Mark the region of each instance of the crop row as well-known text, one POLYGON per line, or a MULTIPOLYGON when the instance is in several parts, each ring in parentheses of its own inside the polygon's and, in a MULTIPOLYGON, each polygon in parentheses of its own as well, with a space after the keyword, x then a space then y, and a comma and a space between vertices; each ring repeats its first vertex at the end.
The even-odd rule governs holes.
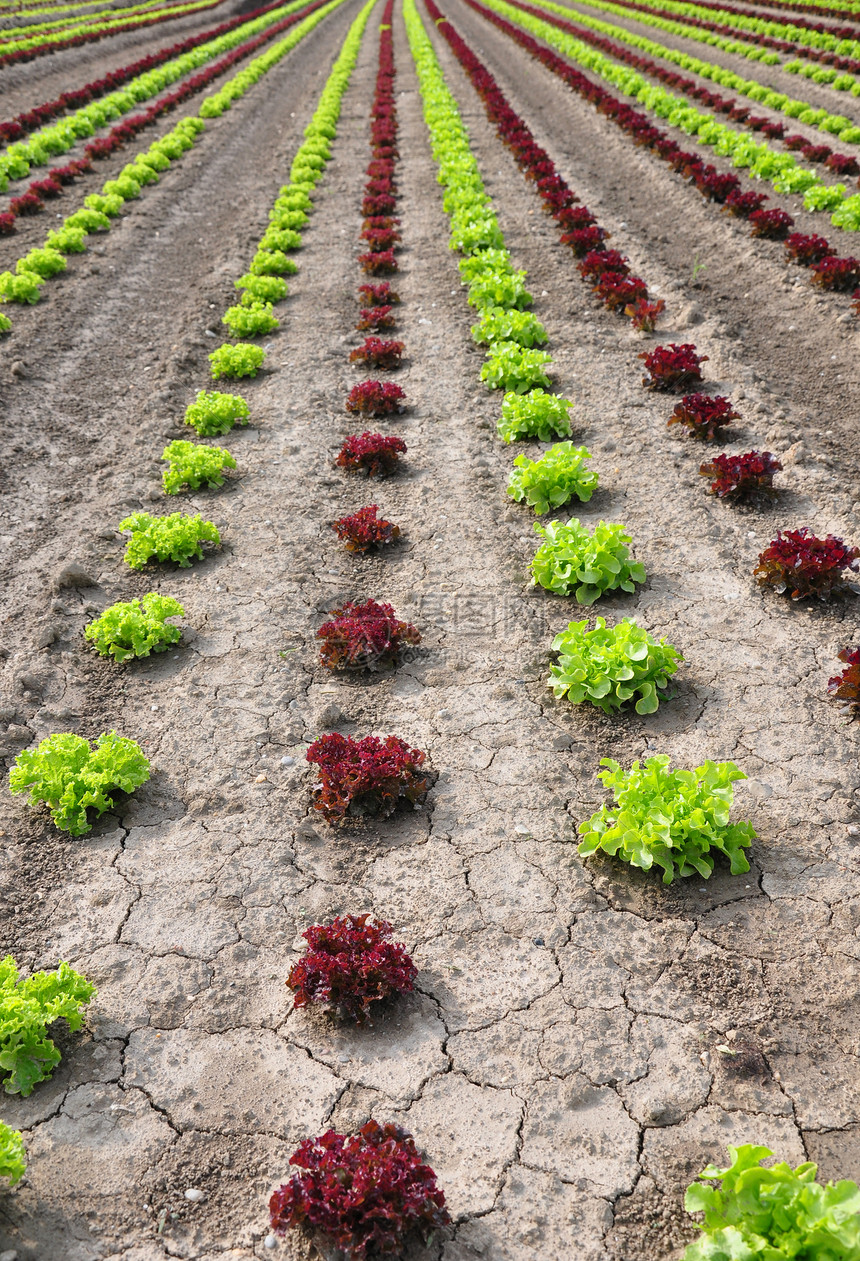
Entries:
POLYGON ((173 59, 158 69, 149 70, 133 79, 127 86, 86 104, 61 121, 38 130, 28 140, 11 144, 0 158, 0 189, 6 190, 9 181, 25 178, 33 166, 43 166, 70 149, 80 140, 94 136, 97 129, 123 116, 170 85, 212 60, 261 34, 268 38, 278 30, 278 21, 302 7, 302 0, 293 0, 286 4, 211 40, 173 59))
POLYGON ((172 5, 152 15, 137 18, 117 17, 113 19, 83 24, 53 32, 14 40, 5 40, 0 37, 0 65, 12 64, 64 48, 77 46, 81 43, 94 41, 114 34, 123 33, 161 22, 195 14, 218 6, 224 0, 190 0, 182 5, 172 5))
MULTIPOLYGON (((62 29, 66 29, 93 21, 105 20, 110 17, 134 18, 155 8, 164 11, 164 0, 160 0, 154 5, 147 0, 146 3, 124 6, 120 14, 115 9, 104 7, 90 14, 76 15, 71 18, 53 19, 46 21, 23 24, 19 27, 0 26, 0 45, 7 43, 11 39, 29 34, 42 35, 62 29)), ((168 5, 172 10, 177 5, 168 5)))
MULTIPOLYGON (((768 65, 781 65, 785 72, 804 75, 819 84, 832 85, 837 91, 847 91, 855 85, 854 75, 860 68, 860 59, 817 48, 754 30, 745 30, 700 14, 711 12, 712 5, 684 6, 683 11, 678 6, 662 7, 639 0, 614 0, 619 17, 628 11, 633 15, 644 14, 640 21, 683 36, 768 65), (696 30, 712 32, 716 38, 697 35, 696 30), (683 25, 674 21, 674 14, 683 15, 683 25), (783 63, 780 53, 788 55, 792 60, 783 63), (665 24, 651 19, 669 19, 665 24), (815 69, 823 64, 827 69, 815 69), (816 64, 807 66, 805 60, 816 64)), ((716 5, 712 8, 725 16, 739 10, 716 5)), ((855 39, 860 32, 855 28, 850 28, 855 39)))
MULTIPOLYGON (((450 246, 462 255, 460 271, 480 318, 471 335, 489 348, 480 377, 505 393, 499 430, 511 438, 570 434, 569 401, 547 393, 546 331, 530 312, 525 273, 514 268, 453 98, 413 3, 405 0, 405 18, 451 229, 450 246)), ((443 1195, 408 1134, 398 1127, 371 1122, 356 1136, 328 1133, 302 1143, 290 1160, 299 1171, 273 1195, 269 1208, 274 1231, 308 1225, 353 1259, 371 1249, 398 1254, 410 1228, 428 1234, 448 1221, 443 1195), (356 1202, 354 1184, 373 1190, 356 1202)), ((602 849, 638 866, 662 868, 664 881, 694 873, 710 876, 716 851, 728 857, 733 873, 749 870, 744 852, 754 836, 751 824, 729 822, 733 781, 744 777, 732 762, 674 771, 659 756, 626 771, 609 759, 600 777, 616 798, 580 826, 582 855, 602 849)), ((687 1249, 687 1261, 698 1261, 731 1245, 760 1253, 772 1243, 771 1219, 790 1229, 801 1243, 860 1245, 860 1223, 848 1183, 835 1190, 813 1183, 814 1166, 779 1166, 763 1176, 764 1148, 738 1147, 724 1169, 709 1168, 688 1191, 687 1208, 705 1212, 702 1241, 687 1249)), ((278 327, 273 304, 287 296, 283 276, 296 268, 286 254, 299 246, 315 188, 328 160, 342 101, 373 0, 353 23, 248 273, 237 282, 243 299, 223 317, 233 333, 262 337, 278 327)), ((375 1001, 412 990, 416 969, 385 921, 350 915, 305 931, 308 949, 287 978, 297 1008, 316 1002, 361 1023, 375 1001)), ((614 708, 632 700, 641 713, 653 712, 680 655, 662 640, 659 645, 627 619, 609 630, 600 618, 595 632, 572 622, 558 645, 561 659, 550 681, 557 694, 614 708)), ((19 756, 11 786, 51 805, 58 823, 76 835, 89 830, 86 809, 108 810, 113 789, 131 791, 148 777, 148 763, 136 745, 107 732, 95 748, 66 732, 19 756), (64 754, 73 770, 74 787, 55 800, 64 754)), ((599 255, 608 253, 595 217, 579 218, 574 195, 474 54, 429 0, 428 8, 485 101, 490 118, 585 265, 607 307, 624 310, 605 278, 613 275, 627 306, 648 301, 647 290, 629 292, 632 279, 620 254, 610 270, 599 267, 599 255)), ((418 802, 426 791, 425 754, 396 737, 353 740, 330 732, 307 750, 319 772, 314 805, 331 823, 344 819, 355 801, 385 816, 402 800, 418 802)), ((632 590, 646 575, 630 555, 623 527, 602 525, 592 535, 574 521, 537 528, 545 540, 533 564, 535 579, 586 604, 612 589, 632 590)), ((382 254, 396 271, 396 122, 390 28, 393 0, 388 0, 383 20, 362 235, 369 248, 362 265, 373 275, 382 254)), ((387 607, 370 602, 338 609, 320 630, 322 663, 336 668, 390 660, 418 634, 387 607)), ((0 975, 0 1003, 24 1010, 49 1072, 54 1051, 45 1030, 59 1015, 78 1028, 93 987, 69 969, 20 981, 10 959, 0 975)), ((180 635, 165 619, 183 613, 176 601, 152 595, 108 610, 86 633, 98 650, 119 660, 170 646, 180 635)), ((589 452, 562 442, 536 462, 518 460, 510 492, 538 510, 589 497, 598 479, 583 467, 589 452)), ((177 514, 159 519, 139 512, 120 525, 131 532, 126 558, 137 569, 154 557, 189 564, 220 537, 211 523, 177 514)), ((224 450, 174 442, 167 450, 166 491, 218 481, 233 459, 224 450)), ((702 358, 693 347, 658 347, 645 358, 652 389, 679 389, 701 379, 702 358)), ((203 437, 249 417, 242 398, 202 392, 185 417, 203 437)), ((220 347, 210 356, 214 378, 254 376, 265 358, 261 347, 242 342, 220 347)), ((0 1125, 0 1171, 16 1181, 24 1171, 21 1138, 0 1125)), ((352 361, 395 367, 403 346, 370 337, 352 361)), ((715 432, 731 411, 709 413, 684 397, 678 422, 715 432)), ((355 451, 355 466, 369 468, 365 455, 390 468, 399 449, 394 440, 366 434, 372 450, 355 451)), ((368 283, 361 319, 378 319, 380 292, 368 283)), ((386 543, 397 527, 365 517, 375 543, 386 543)), ((362 383, 379 387, 382 412, 398 411, 401 402, 378 382, 362 383)), ((365 540, 351 527, 337 532, 351 545, 365 540)), ((339 464, 349 468, 352 450, 346 441, 339 464)), ((768 557, 772 579, 780 558, 768 557)), ((348 399, 359 407, 367 390, 348 399)))
MULTIPOLYGON (((856 144, 860 141, 860 129, 843 115, 831 114, 822 109, 817 109, 807 102, 770 89, 752 79, 746 79, 718 64, 702 60, 629 31, 623 27, 577 13, 577 25, 567 22, 557 25, 589 43, 586 27, 678 65, 682 68, 736 92, 759 104, 814 127, 847 143, 856 144)), ((570 10, 549 0, 527 10, 548 21, 550 12, 569 17, 570 10)), ((629 63, 648 73, 664 77, 667 73, 664 68, 641 58, 629 63)), ((616 43, 608 50, 613 57, 630 61, 616 43)), ((740 116, 741 109, 732 102, 721 104, 722 112, 732 112, 740 116)), ((655 22, 664 29, 679 27, 677 23, 655 22)), ((856 81, 854 95, 860 95, 860 81, 856 81)), ((683 28, 671 33, 687 35, 683 28)), ((617 6, 607 5, 614 12, 617 6)), ((737 121, 747 121, 738 116, 737 121)))
MULTIPOLYGON (((845 184, 828 185, 812 172, 801 168, 791 153, 778 153, 768 144, 718 122, 713 113, 692 107, 688 100, 647 82, 639 71, 627 68, 559 28, 551 14, 539 18, 522 6, 507 3, 503 0, 488 0, 487 7, 537 36, 572 60, 617 87, 625 94, 638 100, 645 109, 696 138, 699 145, 710 147, 720 156, 730 156, 736 168, 747 168, 753 178, 770 182, 778 193, 803 193, 805 207, 811 211, 832 211, 833 225, 848 230, 860 230, 860 194, 847 195, 845 184)), ((814 123, 817 111, 810 111, 811 116, 799 115, 799 121, 814 123)), ((761 93, 766 96, 769 89, 761 88, 761 93)))
MULTIPOLYGON (((647 148, 693 182, 705 198, 722 205, 734 215, 750 220, 753 237, 788 239, 793 225, 792 217, 782 210, 764 210, 767 195, 741 191, 740 181, 734 176, 721 174, 712 166, 705 164, 700 155, 683 149, 644 115, 623 103, 575 69, 553 52, 493 10, 505 10, 526 22, 534 22, 542 36, 553 27, 531 17, 522 5, 518 8, 490 0, 490 9, 474 0, 465 0, 469 5, 521 46, 634 139, 638 146, 647 148)), ((858 281, 857 259, 846 258, 834 261, 812 275, 824 289, 851 290, 858 281)), ((751 165, 751 172, 761 176, 771 158, 780 160, 765 147, 747 140, 747 147, 735 155, 735 166, 751 165)), ((801 252, 793 256, 799 262, 815 267, 824 255, 805 257, 801 252)), ((836 253, 822 237, 814 237, 824 251, 832 256, 836 253)), ((685 105, 683 115, 684 124, 697 112, 685 105)), ((843 210, 850 211, 857 198, 843 203, 843 210)), ((640 96, 659 89, 644 89, 640 96)), ((562 41, 569 37, 556 32, 562 41)))
MULTIPOLYGON (((0 294, 8 301, 33 304, 39 300, 41 289, 48 279, 65 271, 67 266, 66 255, 85 251, 87 235, 110 229, 111 219, 119 215, 126 201, 136 199, 147 184, 158 182, 159 174, 191 147, 205 127, 204 119, 218 117, 227 110, 344 0, 330 0, 301 20, 300 13, 292 19, 299 24, 284 38, 202 103, 197 117, 186 116, 168 133, 121 170, 117 178, 106 182, 101 193, 87 196, 84 206, 65 218, 58 229, 49 233, 43 247, 33 250, 17 261, 15 272, 0 273, 0 294)), ((145 114, 119 124, 107 142, 118 147, 149 122, 145 114)), ((12 326, 10 319, 0 311, 0 332, 9 332, 12 326)))
POLYGON ((272 3, 258 9, 228 20, 215 27, 166 46, 135 61, 115 68, 99 79, 90 81, 79 88, 65 91, 56 99, 39 104, 7 121, 0 121, 0 142, 7 144, 18 141, 47 123, 106 95, 147 71, 154 69, 165 62, 224 34, 278 7, 278 3, 272 3))

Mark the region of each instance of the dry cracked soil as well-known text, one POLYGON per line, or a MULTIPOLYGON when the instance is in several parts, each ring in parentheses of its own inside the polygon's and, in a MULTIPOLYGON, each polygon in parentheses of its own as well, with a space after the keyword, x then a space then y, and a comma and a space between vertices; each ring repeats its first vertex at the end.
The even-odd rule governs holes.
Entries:
MULTIPOLYGON (((479 366, 398 5, 395 14, 401 232, 398 321, 408 413, 378 426, 408 442, 403 471, 374 483, 342 474, 332 459, 354 423, 343 408, 351 384, 362 193, 378 44, 373 12, 264 372, 240 386, 253 420, 222 439, 239 466, 224 488, 168 502, 217 522, 224 544, 191 569, 128 570, 117 523, 134 509, 165 511, 159 455, 207 378, 209 353, 357 4, 348 0, 207 132, 196 147, 15 320, 2 370, 0 729, 5 764, 53 731, 118 731, 141 742, 153 777, 81 838, 70 838, 3 786, 0 854, 1 944, 28 971, 68 961, 98 985, 81 1033, 56 1032, 63 1063, 29 1098, 2 1097, 0 1118, 24 1132, 30 1168, 16 1190, 0 1195, 0 1254, 22 1261, 226 1261, 318 1255, 308 1239, 269 1237, 266 1203, 302 1137, 379 1118, 408 1128, 444 1187, 453 1226, 403 1256, 451 1261, 660 1261, 677 1256, 694 1233, 682 1207, 684 1186, 731 1142, 762 1142, 790 1161, 817 1160, 823 1178, 860 1176, 860 821, 857 810, 857 731, 825 693, 839 650, 855 638, 857 597, 809 608, 758 590, 750 571, 777 528, 802 524, 858 542, 858 331, 845 299, 813 292, 776 243, 758 243, 458 0, 447 11, 567 178, 668 307, 658 335, 642 336, 596 305, 447 46, 428 25, 516 265, 524 267, 550 342, 555 387, 574 401, 574 436, 592 451, 601 486, 591 502, 560 516, 624 521, 650 577, 635 595, 604 598, 595 611, 611 620, 628 615, 684 652, 685 666, 656 716, 606 716, 554 700, 546 684, 552 637, 580 614, 572 602, 529 586, 533 516, 504 494, 512 453, 494 435, 500 400, 478 384, 479 366), (576 854, 576 828, 605 798, 595 773, 606 755, 625 763, 660 752, 680 766, 733 758, 749 778, 737 785, 735 815, 755 824, 750 874, 661 884, 655 876, 576 854), (310 923, 363 910, 391 921, 420 968, 416 990, 361 1028, 294 1010, 284 981, 310 923), (642 390, 640 352, 661 341, 693 341, 708 357, 706 380, 743 412, 728 448, 768 448, 784 461, 773 505, 735 510, 703 493, 702 448, 665 429, 671 402, 642 390), (331 828, 311 809, 307 744, 328 730, 400 735, 427 752, 436 779, 423 807, 331 828), (374 596, 420 627, 423 644, 394 671, 347 678, 320 669, 314 632, 332 607, 374 596), (84 646, 84 625, 109 604, 154 589, 185 606, 181 646, 118 668, 84 646), (327 523, 371 501, 403 530, 401 540, 376 558, 346 554, 327 523)), ((1 244, 3 269, 44 235, 44 216, 1 244)), ((30 98, 48 97, 60 62, 27 70, 30 98)), ((110 162, 74 192, 75 204, 114 171, 110 162)))

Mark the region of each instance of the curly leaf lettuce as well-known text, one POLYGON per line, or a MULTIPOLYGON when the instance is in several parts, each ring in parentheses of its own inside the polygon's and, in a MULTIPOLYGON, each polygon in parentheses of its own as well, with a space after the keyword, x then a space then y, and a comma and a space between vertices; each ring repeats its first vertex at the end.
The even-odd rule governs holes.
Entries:
POLYGON ((99 816, 114 805, 112 793, 118 790, 130 793, 149 779, 149 763, 137 743, 111 732, 100 734, 94 749, 88 740, 73 733, 58 733, 46 738, 34 749, 25 749, 18 756, 10 773, 10 789, 13 794, 30 790, 28 805, 35 806, 44 803, 49 807, 55 826, 75 836, 83 835, 91 830, 86 811, 91 807, 99 816))
POLYGON ((0 1178, 7 1178, 10 1186, 15 1186, 26 1171, 26 1155, 21 1134, 0 1120, 0 1178))
MULTIPOLYGON (((63 961, 53 973, 38 972, 21 981, 14 959, 8 956, 0 962, 0 1076, 6 1077, 5 1088, 7 1093, 28 1096, 36 1084, 48 1078, 61 1059, 61 1053, 47 1035, 48 1026, 60 1019, 65 1019, 73 1032, 83 1024, 83 1008, 95 994, 95 986, 63 961)), ((0 1131, 0 1162, 3 1154, 3 1135, 0 1131)), ((15 1154, 11 1142, 8 1150, 15 1154)))
POLYGON ((159 561, 173 560, 181 567, 189 567, 194 559, 203 558, 202 542, 206 541, 220 545, 220 534, 213 522, 204 522, 200 515, 188 516, 178 513, 158 518, 142 511, 133 514, 119 523, 119 531, 131 531, 124 558, 132 569, 142 569, 153 556, 159 561))
POLYGON ((670 884, 676 875, 683 877, 697 873, 705 879, 712 875, 715 849, 728 857, 733 875, 750 870, 744 851, 756 834, 750 822, 730 824, 729 817, 733 799, 733 782, 747 777, 733 762, 715 763, 709 760, 693 770, 669 770, 669 756, 659 755, 647 759, 643 767, 636 760, 627 772, 612 758, 602 759, 601 764, 609 769, 597 773, 605 786, 613 790, 614 804, 602 806, 591 818, 578 826, 583 839, 578 848, 583 857, 602 850, 646 871, 656 865, 663 869, 663 883, 670 884))
POLYGON ((151 651, 161 652, 181 639, 181 628, 165 622, 166 617, 184 616, 184 608, 175 599, 150 592, 141 601, 135 598, 130 602, 117 602, 85 628, 85 636, 102 656, 112 656, 117 663, 133 657, 147 657, 151 651))

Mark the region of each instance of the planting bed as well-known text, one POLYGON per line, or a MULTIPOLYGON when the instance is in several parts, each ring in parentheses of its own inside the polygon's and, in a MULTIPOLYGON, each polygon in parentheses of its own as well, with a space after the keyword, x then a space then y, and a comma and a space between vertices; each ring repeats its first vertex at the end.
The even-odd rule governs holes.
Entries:
MULTIPOLYGON (((331 1224, 360 1165, 378 1191, 395 1166, 408 1174, 411 1232, 386 1253, 414 1261, 677 1261, 698 1234, 683 1192, 705 1165, 726 1166, 728 1145, 760 1144, 791 1164, 816 1161, 819 1180, 860 1179, 860 834, 857 709, 860 323, 849 292, 831 292, 647 148, 465 0, 404 0, 386 5, 344 0, 217 118, 201 104, 272 45, 262 46, 0 238, 3 273, 187 114, 206 121, 190 146, 45 283, 36 304, 3 303, 4 458, 0 467, 0 947, 26 976, 67 962, 78 974, 83 1027, 48 1026, 62 1060, 28 1095, 0 1093, 0 1121, 22 1135, 27 1171, 13 1188, 0 1175, 0 1247, 22 1261, 131 1261, 341 1257, 334 1245, 385 1235, 331 1224), (731 842, 682 876, 622 862, 576 831, 613 797, 597 776, 605 757, 625 768, 665 754, 676 769, 735 763, 731 842), (136 742, 133 793, 112 790, 87 834, 73 836, 8 788, 16 758, 55 733, 110 734, 136 742), (570 401, 570 433, 507 443, 497 431, 505 391, 487 389, 472 327, 535 334, 554 393, 570 401), (653 333, 598 300, 594 259, 584 268, 545 206, 573 196, 659 311, 653 333), (560 569, 531 563, 572 517, 592 535, 607 521, 629 539, 628 589, 560 569), (630 689, 580 685, 570 672, 626 618, 666 676, 630 689), (523 271, 537 323, 470 306, 457 262, 480 256, 476 238, 523 271), (849 583, 829 601, 789 598, 772 566, 803 529, 847 544, 813 590, 849 583), (536 462, 556 441, 573 445, 570 499, 543 515, 505 491, 517 456, 536 462), (129 520, 142 513, 202 518, 182 563, 125 564, 129 520), (196 430, 182 420, 200 390, 240 395, 250 414, 196 430), (782 465, 737 504, 725 456, 756 451, 782 465), (227 342, 251 343, 256 375, 213 379, 210 354, 227 342), (702 381, 648 377, 670 343, 700 360, 702 381), (292 1183, 299 1166, 329 1185, 319 1213, 292 1183), (465 147, 437 88, 434 54, 466 129, 465 147), (561 181, 530 165, 518 118, 561 181), (186 441, 211 450, 191 491, 186 441), (451 164, 480 207, 470 220, 451 164), (327 83, 326 109, 293 163, 327 83), (113 604, 128 607, 83 632, 113 604)), ((182 20, 0 70, 12 116, 77 84, 251 9, 230 3, 182 20)), ((840 259, 860 254, 860 239, 649 113, 667 137, 794 218, 793 232, 823 235, 840 259)), ((777 71, 693 44, 687 50, 770 84, 777 71)), ((819 104, 829 89, 780 75, 780 89, 819 104)), ((833 109, 860 119, 857 97, 831 92, 833 109)), ((527 404, 506 398, 507 438, 527 404)), ((586 67, 588 82, 643 108, 586 67)))

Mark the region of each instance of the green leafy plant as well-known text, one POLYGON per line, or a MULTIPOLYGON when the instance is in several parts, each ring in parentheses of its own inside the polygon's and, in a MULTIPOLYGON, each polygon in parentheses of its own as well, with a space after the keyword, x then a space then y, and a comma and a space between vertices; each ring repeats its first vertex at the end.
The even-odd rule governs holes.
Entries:
MULTIPOLYGON (((64 1018, 73 1032, 83 1024, 82 1009, 95 995, 95 986, 62 961, 54 973, 38 972, 21 981, 13 956, 6 956, 0 963, 0 1076, 5 1076, 5 1093, 28 1096, 39 1082, 48 1079, 61 1058, 61 1053, 47 1035, 48 1026, 64 1018)), ((15 1132, 4 1128, 0 1132, 0 1173, 4 1173, 5 1155, 13 1182, 24 1173, 23 1146, 14 1142, 15 1132)))
POLYGON ((569 410, 573 405, 571 401, 559 395, 549 394, 539 388, 520 395, 512 390, 504 396, 500 418, 497 422, 497 432, 504 441, 509 443, 516 440, 534 438, 544 442, 556 437, 565 437, 571 433, 569 410))
POLYGON ((15 1186, 26 1171, 26 1156, 21 1133, 16 1131, 0 1120, 0 1178, 7 1178, 9 1186, 15 1186))
POLYGON ((730 1164, 725 1168, 708 1165, 686 1191, 685 1206, 689 1212, 704 1212, 703 1235, 687 1247, 683 1261, 722 1261, 731 1258, 754 1258, 764 1261, 815 1259, 819 1261, 839 1261, 860 1255, 860 1187, 850 1179, 822 1185, 814 1181, 817 1165, 806 1161, 793 1170, 785 1161, 764 1169, 762 1162, 774 1154, 766 1147, 747 1144, 728 1148, 730 1164), (720 1180, 720 1187, 709 1186, 706 1182, 720 1180))
POLYGON ((195 428, 199 436, 203 437, 220 435, 228 432, 236 424, 247 425, 251 412, 243 397, 227 393, 199 391, 193 404, 188 405, 185 415, 185 423, 195 428))
POLYGON ((533 303, 532 295, 525 289, 525 271, 516 271, 500 274, 491 272, 478 275, 469 283, 468 303, 479 309, 496 306, 509 309, 516 308, 521 309, 533 303))
POLYGON ((274 316, 271 302, 252 301, 248 304, 241 304, 228 308, 221 320, 228 327, 233 336, 260 336, 279 328, 279 320, 274 316))
POLYGON ((130 602, 117 602, 85 628, 85 636, 102 656, 111 656, 119 663, 131 657, 146 657, 152 651, 161 652, 181 639, 181 628, 165 622, 167 617, 184 616, 184 608, 175 599, 150 592, 140 600, 135 598, 130 602))
POLYGON ((297 270, 297 265, 282 250, 261 248, 254 256, 249 269, 252 274, 259 275, 273 275, 277 276, 289 274, 294 274, 297 270))
POLYGON ((18 756, 10 774, 10 789, 13 794, 30 790, 28 805, 36 806, 43 802, 49 807, 55 826, 77 837, 92 830, 87 818, 87 808, 94 808, 99 816, 113 806, 112 792, 119 790, 130 793, 149 779, 149 762, 136 743, 113 732, 99 735, 94 749, 88 740, 73 733, 58 733, 46 738, 34 749, 25 749, 18 756))
POLYGON ((247 273, 234 283, 236 288, 244 291, 241 299, 242 305, 251 305, 257 302, 268 303, 279 301, 287 296, 288 288, 287 283, 279 276, 257 275, 247 273))
POLYGON ((5 334, 11 331, 13 325, 11 319, 0 311, 0 334, 5 334))
POLYGON ((0 299, 23 304, 34 304, 40 300, 40 288, 45 282, 43 278, 32 272, 17 274, 7 271, 0 274, 0 299))
POLYGON ((627 772, 612 758, 602 759, 601 765, 609 768, 597 774, 606 787, 613 790, 614 804, 602 806, 591 818, 578 826, 583 839, 578 848, 583 856, 602 850, 646 871, 656 865, 663 870, 663 883, 670 884, 676 875, 683 877, 697 873, 705 879, 712 874, 715 850, 729 857, 732 875, 750 870, 744 851, 756 835, 751 823, 729 823, 734 781, 747 778, 733 762, 715 763, 709 760, 693 770, 669 770, 669 756, 659 754, 647 760, 642 768, 637 760, 627 772))
POLYGON ((481 370, 480 377, 490 389, 501 389, 523 394, 537 387, 546 387, 551 384, 543 366, 551 362, 551 356, 546 352, 524 348, 514 341, 495 342, 490 348, 487 360, 481 370))
POLYGON ((682 655, 664 640, 656 641, 634 622, 624 618, 615 627, 607 628, 603 618, 597 617, 594 630, 587 630, 587 621, 573 622, 553 640, 552 648, 560 654, 558 664, 550 666, 549 685, 558 699, 565 697, 576 705, 588 700, 605 713, 610 713, 636 697, 635 709, 638 714, 650 714, 658 709, 660 698, 659 693, 667 687, 669 678, 677 671, 682 655))
POLYGON ((494 344, 500 342, 513 342, 528 348, 544 344, 547 340, 546 330, 534 314, 514 309, 504 309, 500 307, 491 307, 483 310, 480 321, 472 326, 471 333, 473 340, 479 344, 494 344))
POLYGON ((16 270, 19 275, 31 273, 46 279, 67 269, 67 263, 63 254, 54 249, 45 247, 30 250, 23 258, 19 259, 16 265, 16 270))
POLYGON ((263 349, 248 343, 240 342, 234 345, 226 344, 219 347, 208 356, 211 363, 211 374, 214 380, 223 377, 234 379, 249 377, 255 377, 265 358, 265 353, 263 349))
POLYGON ((57 231, 50 231, 46 238, 45 247, 64 254, 85 252, 86 248, 86 234, 82 228, 73 228, 66 226, 57 231))
POLYGON ((169 461, 170 466, 163 474, 163 487, 166 494, 177 494, 186 484, 193 490, 204 484, 211 486, 220 486, 224 484, 223 470, 237 468, 235 459, 223 448, 197 444, 182 440, 174 440, 165 447, 161 459, 169 461))
POLYGON ((210 542, 216 545, 220 544, 220 535, 213 522, 204 522, 199 514, 187 517, 177 512, 164 517, 154 517, 143 511, 132 514, 119 523, 119 531, 131 531, 124 558, 132 569, 142 569, 153 556, 160 562, 172 560, 182 567, 189 567, 193 559, 203 558, 202 542, 210 542))
POLYGON ((632 594, 636 584, 646 580, 645 566, 631 559, 627 545, 632 541, 622 525, 600 521, 591 535, 576 517, 565 523, 551 522, 545 526, 536 523, 534 529, 545 540, 538 549, 531 564, 535 583, 559 594, 572 594, 580 605, 590 605, 605 592, 620 589, 632 594))
POLYGON ((507 485, 507 493, 518 502, 526 501, 539 516, 566 503, 575 495, 582 502, 588 502, 598 485, 598 474, 585 467, 585 462, 592 457, 585 447, 576 447, 571 441, 554 444, 539 460, 533 461, 522 455, 517 457, 507 485))

